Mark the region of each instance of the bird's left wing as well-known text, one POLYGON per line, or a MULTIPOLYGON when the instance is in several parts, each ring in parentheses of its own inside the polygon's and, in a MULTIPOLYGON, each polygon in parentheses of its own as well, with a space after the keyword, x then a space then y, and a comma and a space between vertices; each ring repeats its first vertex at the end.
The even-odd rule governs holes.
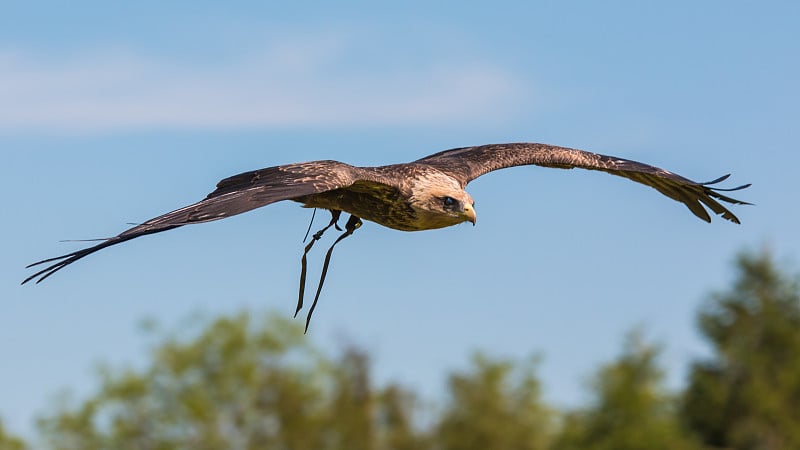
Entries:
POLYGON ((568 169, 577 168, 602 171, 627 178, 639 183, 652 187, 667 196, 686 205, 694 215, 710 223, 711 219, 703 205, 729 221, 740 223, 737 217, 716 200, 734 204, 750 204, 719 193, 723 191, 733 191, 746 188, 748 184, 729 189, 715 188, 711 186, 728 178, 728 174, 709 182, 699 183, 660 168, 630 160, 568 148, 536 143, 509 143, 450 149, 422 158, 414 163, 429 165, 453 176, 464 186, 472 180, 491 171, 515 166, 530 165, 568 169))
POLYGON ((315 161, 311 162, 283 165, 247 172, 221 180, 214 191, 201 201, 156 217, 129 229, 94 246, 57 257, 46 259, 26 266, 31 267, 50 262, 56 262, 26 278, 22 284, 37 278, 37 284, 64 267, 94 252, 144 235, 157 233, 189 224, 207 222, 222 219, 277 202, 349 186, 359 179, 360 169, 337 161, 315 161))

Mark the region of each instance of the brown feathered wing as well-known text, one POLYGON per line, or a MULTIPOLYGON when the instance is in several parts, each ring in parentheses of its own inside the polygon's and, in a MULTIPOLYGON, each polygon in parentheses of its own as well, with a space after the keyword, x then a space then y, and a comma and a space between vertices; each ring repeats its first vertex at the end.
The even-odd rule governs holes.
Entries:
POLYGON ((686 205, 693 214, 708 223, 712 220, 703 205, 724 218, 735 223, 740 223, 737 217, 716 200, 734 204, 750 204, 719 193, 725 191, 733 191, 746 188, 748 184, 729 189, 715 188, 711 186, 728 178, 728 174, 709 182, 698 183, 663 169, 631 160, 574 149, 535 143, 512 143, 460 148, 443 151, 421 159, 415 162, 429 165, 454 177, 464 186, 472 180, 491 171, 515 166, 530 165, 567 169, 578 168, 601 171, 627 178, 655 189, 668 197, 686 205))
POLYGON ((53 264, 35 273, 24 280, 22 285, 37 278, 36 283, 43 281, 57 271, 78 260, 101 249, 145 235, 161 232, 189 224, 207 222, 222 219, 277 202, 349 186, 358 178, 359 169, 336 161, 315 161, 273 167, 247 172, 221 180, 217 185, 217 189, 201 201, 162 215, 135 226, 94 246, 57 257, 36 262, 26 267, 31 267, 45 263, 57 261, 53 264))

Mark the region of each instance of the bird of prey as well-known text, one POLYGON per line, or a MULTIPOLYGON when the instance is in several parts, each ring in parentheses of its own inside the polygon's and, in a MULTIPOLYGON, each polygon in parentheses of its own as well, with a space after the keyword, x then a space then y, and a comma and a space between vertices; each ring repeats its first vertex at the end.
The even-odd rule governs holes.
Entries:
POLYGON ((709 182, 698 183, 663 169, 634 161, 575 149, 536 143, 507 143, 458 148, 442 151, 410 163, 371 167, 359 167, 331 160, 287 164, 243 173, 221 180, 205 199, 146 221, 88 248, 34 263, 30 267, 52 262, 52 264, 26 278, 22 284, 35 279, 39 283, 61 269, 97 251, 141 236, 160 232, 191 224, 215 221, 283 200, 299 201, 305 208, 321 208, 331 212, 331 222, 314 234, 302 255, 299 293, 295 316, 302 309, 306 274, 306 256, 314 245, 332 225, 343 232, 328 249, 314 299, 306 320, 306 331, 320 295, 334 246, 361 226, 363 219, 400 231, 417 231, 441 228, 467 222, 476 223, 476 215, 473 198, 464 190, 470 181, 489 172, 514 166, 529 165, 567 169, 578 168, 601 171, 626 178, 651 187, 668 197, 684 204, 694 215, 707 222, 712 220, 706 208, 732 222, 740 223, 737 217, 719 202, 749 204, 720 193, 747 188, 749 184, 727 189, 713 187, 730 176, 726 175, 709 182), (351 214, 343 230, 337 224, 342 211, 351 214))

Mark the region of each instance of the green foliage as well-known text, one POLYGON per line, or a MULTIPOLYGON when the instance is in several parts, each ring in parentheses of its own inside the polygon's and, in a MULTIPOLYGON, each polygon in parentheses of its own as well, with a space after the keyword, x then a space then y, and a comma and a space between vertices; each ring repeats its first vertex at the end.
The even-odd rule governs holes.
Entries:
POLYGON ((379 393, 380 397, 378 403, 380 407, 376 416, 376 421, 378 428, 384 430, 381 439, 384 443, 385 450, 423 450, 431 447, 430 441, 426 436, 415 429, 413 422, 414 409, 417 401, 415 395, 396 386, 390 386, 379 393))
MULTIPOLYGON (((202 323, 202 329, 183 335, 162 335, 153 349, 150 366, 140 370, 101 370, 98 392, 78 405, 63 405, 38 421, 46 448, 69 450, 181 449, 392 450, 536 450, 783 449, 800 448, 800 289, 797 281, 781 273, 767 253, 739 257, 737 279, 729 291, 714 294, 699 316, 700 328, 714 348, 713 358, 693 364, 687 389, 678 400, 663 387, 663 372, 658 363, 660 349, 636 332, 629 334, 620 357, 598 369, 591 381, 592 403, 562 415, 543 403, 535 358, 520 362, 475 355, 468 370, 449 375, 447 400, 442 408, 429 409, 424 421, 418 420, 419 401, 414 393, 394 385, 375 387, 371 381, 369 355, 356 348, 346 348, 334 359, 311 347, 297 324, 273 316, 258 321, 245 314, 202 323)), ((6 435, 0 422, 0 449, 24 450, 24 443, 6 435)))
POLYGON ((729 291, 714 294, 699 316, 700 329, 716 351, 712 359, 695 363, 692 367, 682 413, 688 423, 707 444, 717 447, 744 449, 779 449, 800 448, 800 291, 797 280, 780 272, 769 254, 765 252, 760 254, 741 254, 737 261, 737 279, 729 291))
POLYGON ((640 332, 632 332, 626 340, 622 355, 615 361, 601 368, 592 380, 593 403, 587 408, 566 415, 561 432, 554 446, 554 450, 582 449, 587 450, 632 450, 685 449, 698 448, 680 427, 674 415, 674 402, 662 386, 663 372, 657 365, 657 359, 660 351, 659 347, 645 342, 640 332))
POLYGON ((2 421, 0 421, 0 450, 24 450, 26 447, 25 443, 21 440, 7 433, 3 425, 2 421))
POLYGON ((546 448, 551 434, 553 413, 541 402, 540 384, 534 373, 536 362, 532 360, 523 365, 516 365, 509 361, 495 361, 478 354, 473 359, 472 372, 451 375, 448 384, 450 401, 435 431, 435 439, 440 449, 447 450, 491 449, 500 450, 538 450, 546 448))
POLYGON ((100 449, 350 449, 395 448, 378 441, 380 436, 402 443, 415 441, 410 428, 402 429, 409 418, 396 416, 392 422, 373 427, 372 418, 375 411, 390 410, 396 415, 409 414, 409 410, 398 406, 399 387, 391 387, 391 395, 373 391, 369 383, 367 358, 363 353, 349 349, 339 361, 327 360, 307 345, 301 329, 284 320, 273 317, 260 326, 254 326, 247 315, 215 320, 197 337, 187 341, 171 338, 154 350, 152 366, 144 371, 102 372, 101 388, 97 394, 75 409, 62 408, 58 413, 40 420, 40 428, 51 448, 83 450, 100 449))

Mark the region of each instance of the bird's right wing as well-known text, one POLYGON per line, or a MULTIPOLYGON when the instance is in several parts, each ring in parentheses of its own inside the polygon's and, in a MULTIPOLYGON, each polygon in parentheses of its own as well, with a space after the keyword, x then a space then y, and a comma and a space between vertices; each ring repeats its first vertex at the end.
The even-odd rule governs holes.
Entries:
POLYGON ((94 246, 56 257, 47 259, 31 264, 27 268, 50 262, 56 262, 26 278, 22 284, 37 278, 37 284, 64 267, 94 252, 144 235, 157 233, 189 224, 207 222, 222 219, 277 202, 349 186, 358 179, 358 169, 349 165, 335 161, 316 161, 284 165, 247 172, 221 180, 214 191, 201 201, 156 217, 127 230, 94 246))

